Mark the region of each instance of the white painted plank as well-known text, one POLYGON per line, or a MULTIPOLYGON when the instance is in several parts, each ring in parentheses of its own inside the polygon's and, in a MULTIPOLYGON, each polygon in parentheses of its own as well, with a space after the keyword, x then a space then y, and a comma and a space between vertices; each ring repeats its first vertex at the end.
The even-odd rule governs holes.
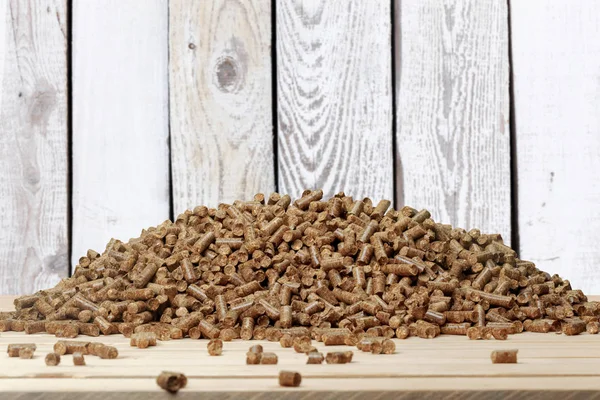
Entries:
POLYGON ((67 202, 67 80, 66 1, 14 1, 0 2, 0 294, 26 294, 45 287, 54 286, 60 278, 68 275, 67 202))
POLYGON ((201 204, 216 207, 219 202, 231 202, 237 199, 251 199, 256 192, 268 193, 274 189, 274 178, 271 76, 271 5, 269 0, 231 0, 201 1, 171 0, 170 5, 170 104, 174 209, 176 214, 201 204))
POLYGON ((511 241, 511 189, 510 166, 508 26, 507 5, 505 1, 480 1, 396 0, 396 16, 397 142, 396 165, 398 178, 397 191, 397 203, 430 209, 435 220, 466 228, 478 228, 486 232, 501 233, 506 243, 511 241))
POLYGON ((383 198, 393 199, 392 93, 391 72, 391 2, 386 0, 366 1, 359 0, 339 1, 313 0, 277 0, 277 60, 279 148, 278 157, 280 191, 298 197, 306 188, 323 188, 326 197, 341 191, 358 198, 367 196, 377 201, 383 198))
POLYGON ((537 263, 539 268, 568 278, 574 286, 588 293, 600 293, 600 248, 596 237, 600 220, 600 118, 600 3, 593 0, 576 1, 524 1, 512 1, 511 9, 516 132, 519 222, 522 256, 537 263))
POLYGON ((169 217, 168 86, 168 9, 166 0, 109 0, 105 1, 73 1, 73 246, 73 266, 89 247, 101 251, 111 237, 126 240, 139 234, 141 229, 158 224, 169 217))

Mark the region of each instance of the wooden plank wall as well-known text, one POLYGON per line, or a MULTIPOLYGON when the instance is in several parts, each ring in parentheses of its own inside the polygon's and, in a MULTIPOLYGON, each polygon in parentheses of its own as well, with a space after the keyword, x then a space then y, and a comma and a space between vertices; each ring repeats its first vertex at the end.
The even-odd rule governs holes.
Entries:
POLYGON ((391 9, 389 0, 310 1, 296 0, 281 0, 277 3, 277 55, 279 167, 279 190, 297 197, 307 188, 323 188, 326 197, 342 191, 357 198, 370 197, 375 201, 385 198, 391 199, 393 194, 391 48, 391 9))
POLYGON ((539 264, 543 269, 569 277, 573 285, 589 293, 600 293, 600 252, 596 232, 600 225, 600 118, 600 3, 594 0, 570 2, 534 0, 525 2, 513 1, 511 10, 514 95, 518 189, 518 220, 522 255, 539 264))
POLYGON ((72 262, 74 266, 87 249, 103 250, 107 242, 113 237, 125 240, 139 235, 142 228, 155 225, 169 218, 169 142, 168 119, 168 73, 167 0, 103 0, 103 1, 73 1, 72 81, 73 97, 73 241, 72 262))
POLYGON ((594 242, 600 215, 595 206, 600 197, 599 165, 600 137, 600 46, 597 41, 600 12, 597 2, 533 1, 341 0, 219 0, 207 2, 176 0, 70 1, 71 22, 66 0, 2 1, 0 13, 0 293, 25 293, 51 285, 69 272, 69 247, 74 265, 87 248, 102 249, 110 237, 126 238, 198 204, 212 205, 275 190, 298 196, 304 188, 323 187, 327 196, 342 190, 356 197, 395 198, 395 206, 430 208, 435 219, 460 226, 502 233, 507 242, 518 237, 524 258, 534 259, 542 269, 563 274, 588 293, 600 293, 600 252, 594 242))
POLYGON ((274 170, 271 73, 271 1, 244 0, 240 1, 220 0, 205 2, 182 0, 170 0, 170 94, 173 183, 173 200, 176 214, 201 204, 216 206, 222 202, 232 202, 237 199, 248 198, 259 192, 271 192, 275 189, 274 170))
POLYGON ((499 232, 508 244, 511 238, 511 187, 510 158, 508 33, 507 4, 503 1, 466 0, 457 2, 433 0, 396 0, 396 18, 397 102, 397 147, 396 158, 398 203, 412 205, 433 210, 433 217, 468 229, 478 228, 488 232, 499 232))
POLYGON ((67 186, 67 33, 66 0, 47 1, 29 0, 0 1, 0 291, 4 294, 28 293, 37 288, 52 286, 69 273, 68 256, 67 215, 68 211, 67 186))

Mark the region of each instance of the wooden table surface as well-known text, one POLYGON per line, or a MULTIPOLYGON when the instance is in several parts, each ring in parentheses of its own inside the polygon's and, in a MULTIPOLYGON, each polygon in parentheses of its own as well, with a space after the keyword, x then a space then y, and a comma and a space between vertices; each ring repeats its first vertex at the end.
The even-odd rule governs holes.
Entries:
MULTIPOLYGON (((161 342, 155 347, 140 349, 129 346, 129 340, 121 335, 93 338, 83 336, 84 340, 99 341, 116 346, 119 351, 118 359, 106 360, 86 355, 86 366, 74 366, 70 355, 63 356, 58 367, 45 366, 44 358, 57 340, 53 335, 4 332, 0 335, 0 345, 6 347, 9 343, 34 342, 38 346, 32 361, 0 356, 0 399, 37 399, 43 391, 45 399, 160 399, 173 397, 157 388, 155 378, 163 370, 182 371, 188 378, 188 386, 176 395, 181 398, 267 399, 285 397, 308 399, 312 395, 327 399, 366 398, 382 399, 415 398, 454 398, 468 396, 475 399, 528 398, 532 395, 545 398, 600 398, 600 336, 585 334, 573 337, 561 335, 525 333, 511 336, 505 341, 473 341, 461 336, 444 336, 431 340, 416 338, 396 340, 397 352, 392 355, 374 355, 354 350, 353 362, 346 365, 306 365, 306 356, 280 347, 278 343, 239 340, 225 343, 222 357, 209 357, 206 350, 207 341, 186 339, 161 342), (278 365, 245 365, 245 354, 250 344, 262 343, 266 351, 275 351, 280 359, 278 365), (518 348, 518 364, 492 364, 489 356, 493 349, 518 348), (299 388, 279 388, 277 377, 280 370, 299 371, 304 379, 299 388)), ((314 342, 321 352, 351 349, 346 346, 327 346, 314 342)), ((0 296, 0 310, 11 310, 12 298, 0 296)))

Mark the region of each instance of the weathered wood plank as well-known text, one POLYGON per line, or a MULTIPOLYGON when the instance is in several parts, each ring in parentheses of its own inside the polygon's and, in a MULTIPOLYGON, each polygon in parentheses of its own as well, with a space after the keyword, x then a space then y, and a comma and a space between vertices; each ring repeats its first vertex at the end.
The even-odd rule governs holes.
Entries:
POLYGON ((520 240, 522 256, 537 263, 543 270, 560 274, 569 279, 573 285, 589 293, 600 293, 600 250, 596 236, 600 220, 600 175, 600 113, 600 3, 592 0, 577 2, 577 6, 565 1, 546 2, 537 0, 524 2, 511 1, 512 43, 514 83, 520 240))
POLYGON ((0 293, 24 294, 56 284, 58 280, 68 274, 67 200, 67 78, 66 1, 19 1, 0 2, 0 293))
POLYGON ((392 103, 391 64, 391 2, 383 0, 371 1, 354 0, 341 2, 332 1, 278 0, 277 5, 277 24, 278 140, 279 191, 298 197, 305 188, 323 188, 326 197, 341 191, 358 198, 369 196, 376 201, 383 198, 393 199, 392 103))
POLYGON ((458 2, 431 0, 396 0, 396 40, 397 136, 396 167, 398 178, 396 202, 430 210, 437 220, 467 228, 479 228, 483 231, 501 233, 506 243, 511 241, 511 191, 510 168, 508 28, 507 5, 505 1, 484 1, 470 0, 458 2))
POLYGON ((107 1, 73 1, 73 246, 73 266, 89 247, 101 251, 112 236, 124 240, 138 235, 141 229, 158 224, 169 217, 168 84, 168 9, 166 0, 111 0, 107 1))
POLYGON ((237 199, 251 199, 256 192, 271 192, 275 185, 274 177, 271 76, 271 5, 269 0, 251 1, 220 0, 207 2, 180 0, 171 0, 170 5, 170 108, 172 143, 173 190, 175 214, 201 204, 215 206, 221 202, 231 202, 237 199))

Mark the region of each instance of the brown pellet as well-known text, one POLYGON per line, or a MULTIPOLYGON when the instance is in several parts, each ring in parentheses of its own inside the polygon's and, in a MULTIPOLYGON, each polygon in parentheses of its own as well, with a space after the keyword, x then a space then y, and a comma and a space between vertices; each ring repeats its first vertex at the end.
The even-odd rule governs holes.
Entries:
POLYGON ((87 345, 88 354, 97 356, 103 359, 114 359, 118 357, 118 350, 114 347, 105 345, 101 343, 94 342, 87 345))
POLYGON ((260 364, 262 356, 262 352, 260 353, 256 353, 250 351, 246 353, 246 364, 251 365, 255 365, 260 364))
POLYGON ((310 337, 306 336, 298 336, 300 337, 295 337, 293 341, 293 346, 294 350, 298 353, 305 353, 311 350, 311 341, 310 337))
POLYGON ((353 353, 351 351, 347 352, 328 352, 325 358, 327 364, 345 364, 351 362, 353 353))
POLYGON ((387 339, 382 342, 382 353, 385 354, 394 354, 396 349, 395 343, 391 340, 389 339, 387 339))
POLYGON ((300 373, 296 372, 288 371, 280 371, 279 374, 279 385, 283 387, 296 387, 300 386, 301 382, 301 377, 300 373))
POLYGON ((321 339, 324 345, 328 346, 333 345, 344 345, 348 336, 350 335, 345 334, 340 334, 324 333, 321 337, 321 339))
POLYGON ((50 353, 48 353, 45 357, 45 364, 48 366, 57 366, 60 362, 60 355, 54 352, 50 353))
POLYGON ((374 354, 381 354, 383 350, 383 346, 381 341, 375 341, 370 344, 371 353, 374 354))
POLYGON ((163 371, 156 379, 157 385, 163 389, 171 393, 177 393, 181 389, 185 388, 187 384, 187 378, 184 374, 176 372, 163 371))
POLYGON ((409 337, 410 335, 410 331, 408 326, 404 325, 399 327, 398 327, 395 332, 396 338, 401 339, 405 339, 409 337))
POLYGON ((248 351, 252 353, 259 354, 263 353, 263 346, 261 345, 254 345, 250 347, 248 351))
POLYGON ((77 366, 84 366, 86 365, 85 361, 84 356, 83 354, 79 352, 75 352, 74 354, 73 352, 73 364, 77 366))
POLYGON ((30 347, 24 347, 19 350, 19 358, 24 359, 32 359, 34 354, 34 349, 30 347))
POLYGON ((600 323, 596 322, 592 321, 593 322, 589 322, 586 327, 586 331, 590 334, 598 334, 600 325, 598 324, 600 323))
POLYGON ((312 352, 308 354, 307 363, 308 364, 322 364, 324 360, 324 357, 322 353, 318 352, 312 352))
POLYGON ((212 339, 208 342, 207 347, 207 349, 210 356, 218 356, 222 354, 223 345, 223 341, 219 339, 212 339))
POLYGON ((277 364, 278 362, 278 358, 276 354, 271 352, 262 352, 261 355, 260 360, 260 364, 277 364))
POLYGON ((7 352, 9 357, 19 357, 19 354, 20 350, 24 348, 28 348, 35 352, 37 346, 33 343, 23 343, 21 344, 9 344, 7 348, 7 352))
POLYGON ((280 339, 280 343, 281 347, 286 348, 291 348, 293 345, 293 337, 288 334, 284 334, 280 339))
POLYGON ((139 333, 135 333, 131 335, 130 340, 130 346, 135 346, 139 348, 146 348, 150 346, 156 346, 157 340, 157 335, 153 332, 141 332, 139 333))
POLYGON ((577 319, 579 320, 567 320, 563 322, 562 327, 562 332, 566 335, 570 336, 575 335, 577 335, 586 331, 586 323, 582 320, 577 319))
POLYGON ((90 344, 90 342, 82 341, 71 341, 59 340, 53 345, 54 352, 60 355, 71 354, 76 353, 74 352, 79 352, 83 354, 88 354, 88 347, 90 344))
POLYGON ((491 356, 491 360, 493 364, 500 363, 517 363, 517 357, 518 349, 511 349, 509 350, 496 350, 492 351, 491 356))
POLYGON ((201 332, 206 338, 213 339, 218 337, 220 333, 220 331, 217 327, 206 320, 201 320, 198 326, 201 332))

